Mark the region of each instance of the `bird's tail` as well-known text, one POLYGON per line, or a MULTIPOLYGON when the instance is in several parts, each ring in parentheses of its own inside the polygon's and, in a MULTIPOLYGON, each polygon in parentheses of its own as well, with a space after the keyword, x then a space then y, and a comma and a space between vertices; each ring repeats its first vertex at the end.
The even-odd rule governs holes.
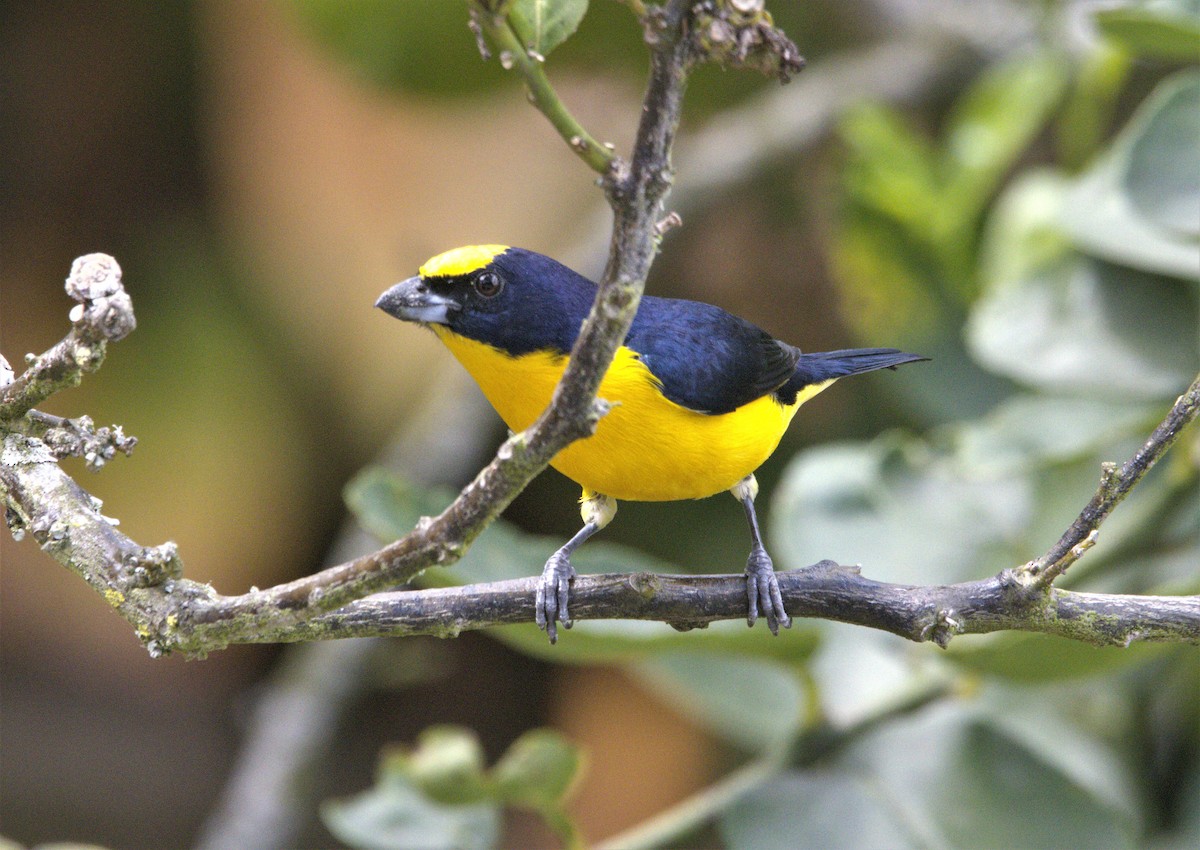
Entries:
POLYGON ((930 359, 924 356, 886 348, 851 349, 800 354, 795 371, 791 379, 777 392, 781 398, 789 401, 795 398, 796 394, 807 388, 806 396, 813 394, 836 379, 853 375, 930 359))
POLYGON ((896 349, 880 348, 851 349, 801 354, 796 369, 798 374, 806 378, 805 383, 813 383, 886 368, 893 368, 906 363, 929 360, 925 356, 904 352, 896 349))

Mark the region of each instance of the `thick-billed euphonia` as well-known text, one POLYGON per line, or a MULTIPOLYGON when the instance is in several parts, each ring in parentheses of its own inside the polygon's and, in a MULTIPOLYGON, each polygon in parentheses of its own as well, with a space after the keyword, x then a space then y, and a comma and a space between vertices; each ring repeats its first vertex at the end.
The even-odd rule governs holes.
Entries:
MULTIPOLYGON (((758 485, 753 472, 772 454, 799 406, 839 378, 926 359, 894 349, 855 349, 807 354, 718 307, 693 301, 644 296, 628 334, 599 387, 599 397, 613 404, 592 435, 568 445, 550 464, 582 487, 582 529, 547 561, 537 595, 536 622, 556 641, 556 620, 570 628, 569 589, 575 574, 569 555, 613 519, 617 500, 658 501, 703 498, 728 490, 744 505, 753 545, 746 566, 749 625, 753 625, 761 608, 772 632, 790 625, 770 558, 763 545, 754 506, 758 485)), ((596 284, 549 257, 531 251, 499 245, 473 245, 450 250, 427 261, 415 276, 390 287, 375 304, 389 315, 430 328, 473 377, 510 429, 517 432, 530 426, 547 407, 597 292, 596 284)))

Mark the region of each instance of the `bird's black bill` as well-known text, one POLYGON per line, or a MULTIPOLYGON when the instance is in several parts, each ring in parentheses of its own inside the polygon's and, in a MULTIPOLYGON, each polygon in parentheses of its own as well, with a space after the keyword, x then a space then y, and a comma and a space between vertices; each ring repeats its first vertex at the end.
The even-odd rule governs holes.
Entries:
POLYGON ((424 280, 418 276, 403 281, 386 290, 375 302, 375 306, 392 316, 403 321, 426 323, 446 324, 451 312, 458 309, 459 305, 450 297, 434 292, 424 280))

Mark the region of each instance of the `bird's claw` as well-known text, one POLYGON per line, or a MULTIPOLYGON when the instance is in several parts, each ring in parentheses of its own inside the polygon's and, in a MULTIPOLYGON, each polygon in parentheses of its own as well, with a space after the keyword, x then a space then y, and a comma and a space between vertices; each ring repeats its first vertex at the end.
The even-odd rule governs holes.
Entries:
POLYGON ((561 622, 564 628, 569 629, 574 625, 569 613, 569 596, 571 584, 576 576, 576 571, 570 563, 568 555, 560 551, 555 553, 546 563, 536 592, 535 607, 535 620, 539 628, 546 632, 552 645, 557 642, 557 623, 561 622))
POLYGON ((778 582, 770 556, 762 548, 755 548, 749 556, 746 571, 746 587, 748 602, 747 624, 752 627, 759 617, 760 609, 766 618, 768 627, 773 635, 777 635, 779 627, 790 628, 792 624, 791 618, 786 612, 778 582))

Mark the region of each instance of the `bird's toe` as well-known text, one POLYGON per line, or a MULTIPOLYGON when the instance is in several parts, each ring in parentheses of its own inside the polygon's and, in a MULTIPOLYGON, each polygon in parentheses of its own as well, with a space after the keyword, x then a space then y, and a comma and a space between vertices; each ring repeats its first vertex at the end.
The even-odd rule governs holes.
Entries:
POLYGON ((569 611, 569 599, 571 584, 577 575, 567 556, 559 551, 547 561, 536 593, 535 604, 535 620, 538 626, 546 632, 551 643, 557 642, 557 625, 560 621, 564 628, 571 628, 573 624, 569 611))
POLYGON ((746 574, 746 582, 748 602, 748 625, 753 626, 761 613, 765 618, 770 631, 777 636, 780 625, 786 628, 791 628, 791 619, 786 611, 778 581, 770 556, 763 549, 757 548, 752 551, 747 563, 746 574))

